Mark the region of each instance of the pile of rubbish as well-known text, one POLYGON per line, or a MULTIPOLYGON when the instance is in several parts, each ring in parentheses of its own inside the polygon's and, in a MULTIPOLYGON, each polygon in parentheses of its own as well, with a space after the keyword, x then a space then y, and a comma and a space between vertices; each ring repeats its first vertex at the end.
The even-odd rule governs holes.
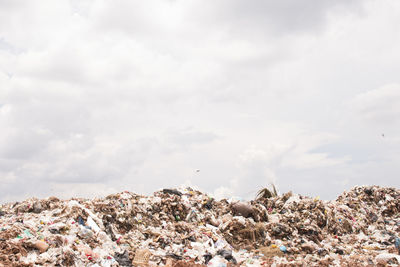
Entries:
POLYGON ((335 201, 325 201, 295 194, 291 192, 278 196, 260 198, 248 202, 223 199, 218 201, 201 192, 190 189, 166 189, 155 192, 151 197, 127 192, 110 195, 104 198, 89 199, 73 198, 69 200, 61 200, 55 197, 44 199, 31 198, 22 202, 8 203, 0 206, 0 266, 152 266, 182 267, 187 266, 393 266, 400 265, 400 190, 375 186, 358 186, 340 195, 335 201))

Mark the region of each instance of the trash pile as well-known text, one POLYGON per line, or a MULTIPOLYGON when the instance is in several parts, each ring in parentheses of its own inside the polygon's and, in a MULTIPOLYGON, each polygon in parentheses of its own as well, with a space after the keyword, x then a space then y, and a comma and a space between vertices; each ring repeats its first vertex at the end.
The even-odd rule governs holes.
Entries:
POLYGON ((171 267, 200 266, 398 266, 400 262, 400 190, 375 186, 359 186, 341 194, 335 201, 325 201, 291 193, 245 202, 225 199, 218 201, 201 192, 189 188, 160 190, 148 197, 125 191, 102 198, 61 200, 55 197, 40 200, 33 198, 20 202, 0 205, 0 266, 167 266, 171 267))

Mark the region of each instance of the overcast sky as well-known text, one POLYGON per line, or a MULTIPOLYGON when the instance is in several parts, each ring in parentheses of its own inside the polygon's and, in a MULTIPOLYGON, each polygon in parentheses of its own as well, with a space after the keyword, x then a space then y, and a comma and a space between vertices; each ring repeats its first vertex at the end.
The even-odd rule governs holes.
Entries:
POLYGON ((0 0, 0 202, 20 200, 33 196, 42 197, 100 196, 125 190, 147 194, 161 188, 191 185, 217 196, 238 196, 246 199, 253 198, 257 190, 273 181, 282 193, 288 191, 331 199, 355 185, 371 184, 400 187, 400 0, 353 1, 349 0, 253 0, 219 0, 207 2, 199 0, 149 0, 143 1, 107 0, 0 0))

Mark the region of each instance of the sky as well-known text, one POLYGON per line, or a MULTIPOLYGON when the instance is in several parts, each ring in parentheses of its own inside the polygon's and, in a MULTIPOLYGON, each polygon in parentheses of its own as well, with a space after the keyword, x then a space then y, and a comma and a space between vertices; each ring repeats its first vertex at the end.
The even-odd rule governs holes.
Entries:
POLYGON ((197 0, 44 0, 39 2, 26 0, 0 0, 0 202, 16 201, 31 197, 96 197, 127 190, 142 194, 149 194, 162 188, 191 186, 219 198, 232 196, 252 200, 258 190, 274 183, 280 191, 332 199, 356 185, 400 186, 400 0, 279 0, 219 0, 208 2, 197 0))

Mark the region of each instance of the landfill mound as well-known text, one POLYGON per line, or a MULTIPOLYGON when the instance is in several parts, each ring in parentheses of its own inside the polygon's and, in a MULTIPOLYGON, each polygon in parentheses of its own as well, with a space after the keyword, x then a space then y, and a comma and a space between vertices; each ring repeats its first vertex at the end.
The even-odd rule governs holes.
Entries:
POLYGON ((280 196, 259 198, 253 201, 239 202, 225 199, 218 201, 201 192, 190 189, 166 189, 155 192, 152 196, 144 196, 125 191, 102 198, 91 199, 73 198, 69 200, 61 200, 55 197, 40 199, 32 198, 25 201, 5 204, 0 208, 0 266, 168 266, 172 267, 197 266, 381 266, 398 266, 400 262, 399 250, 400 244, 399 234, 400 228, 400 190, 375 186, 359 186, 341 194, 335 201, 325 201, 295 194, 289 192, 280 196))

